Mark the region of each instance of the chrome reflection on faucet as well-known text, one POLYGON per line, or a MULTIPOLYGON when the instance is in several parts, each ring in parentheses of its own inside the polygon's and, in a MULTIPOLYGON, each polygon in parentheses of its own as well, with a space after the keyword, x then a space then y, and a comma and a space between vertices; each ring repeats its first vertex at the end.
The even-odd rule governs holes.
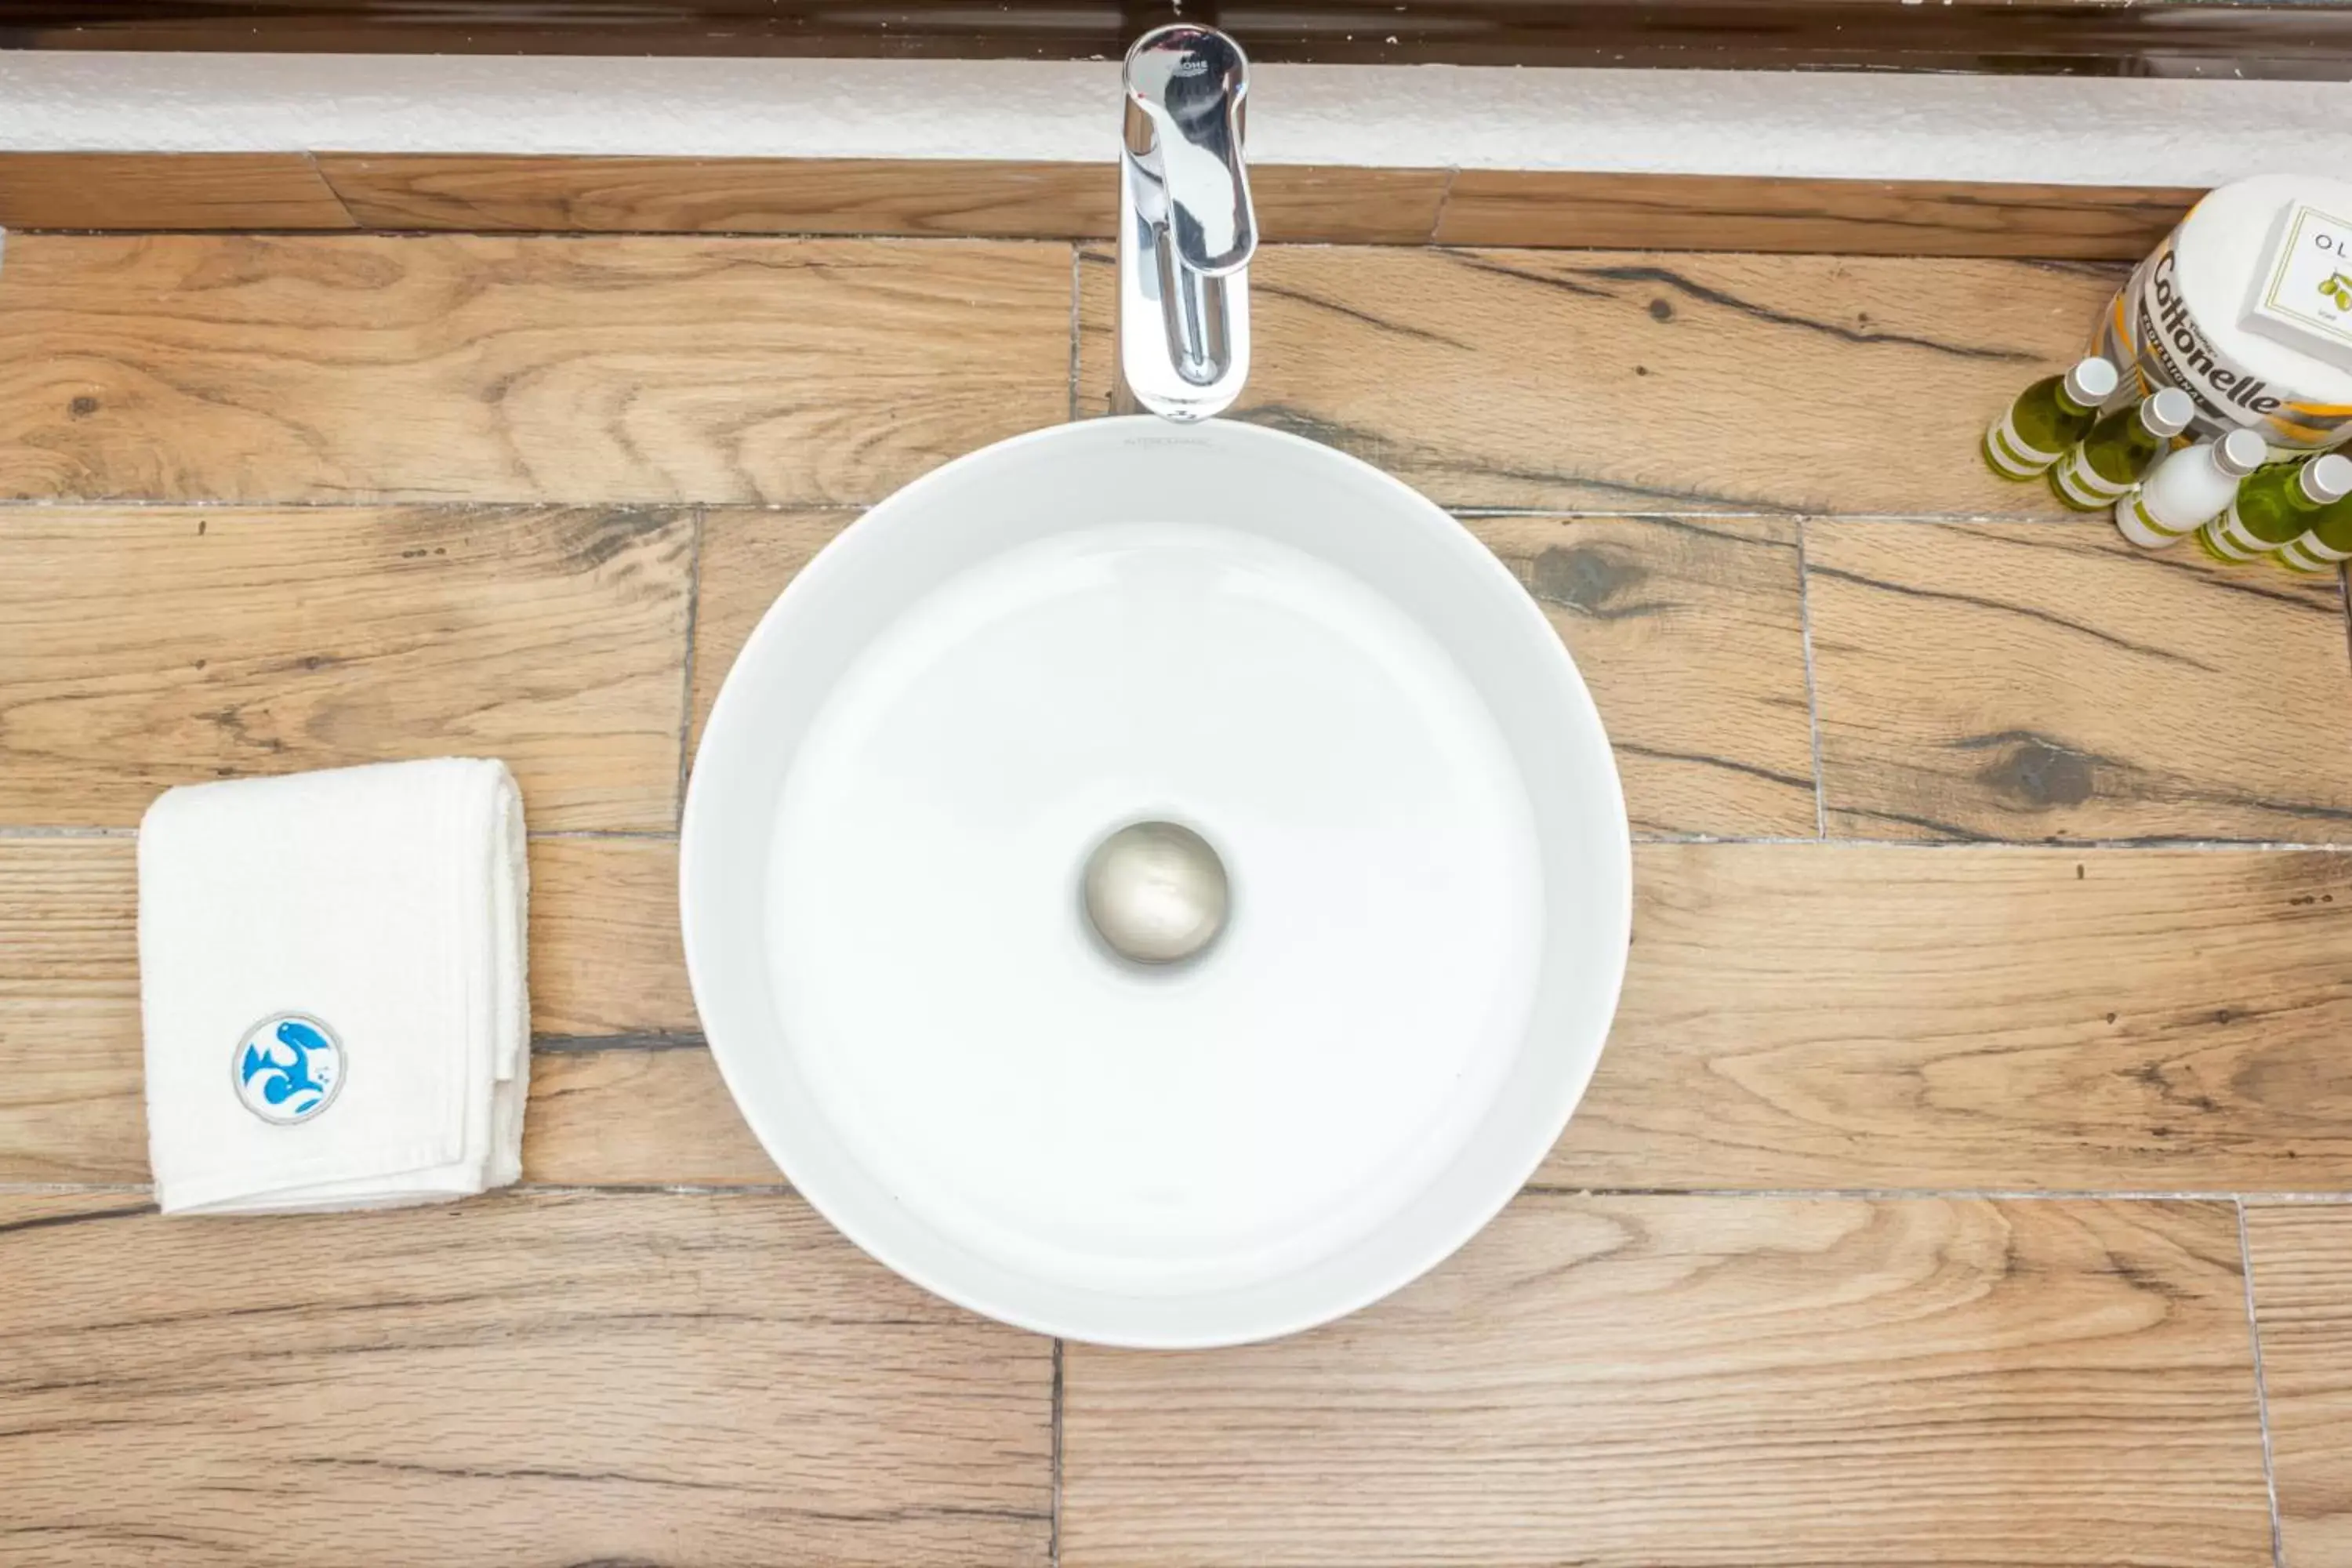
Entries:
POLYGON ((1121 223, 1118 236, 1120 371, 1126 403, 1180 422, 1208 418, 1232 405, 1250 368, 1246 267, 1256 247, 1256 227, 1242 150, 1248 61, 1233 39, 1213 29, 1176 24, 1157 29, 1139 39, 1126 57, 1121 223))

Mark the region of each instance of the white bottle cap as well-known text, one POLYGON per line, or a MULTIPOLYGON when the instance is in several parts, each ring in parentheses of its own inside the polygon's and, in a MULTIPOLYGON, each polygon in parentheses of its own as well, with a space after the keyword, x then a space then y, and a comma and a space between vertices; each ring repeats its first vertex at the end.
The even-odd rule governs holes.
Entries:
POLYGON ((2268 446, 2257 433, 2249 428, 2240 427, 2230 431, 2216 443, 2214 448, 2214 463, 2224 474, 2242 479, 2254 472, 2265 463, 2268 458, 2268 446))
POLYGON ((2063 384, 2066 395, 2077 405, 2086 408, 2098 406, 2113 395, 2118 384, 2119 376, 2116 366, 2105 358, 2093 356, 2082 360, 2067 373, 2063 384))
POLYGON ((2300 474, 2302 487, 2308 499, 2324 505, 2331 503, 2352 492, 2352 460, 2334 452, 2314 458, 2305 464, 2300 474))
POLYGON ((2168 386, 2154 393, 2142 404, 2140 411, 2142 421, 2151 433, 2167 437, 2178 435, 2189 426, 2195 415, 2195 405, 2189 394, 2179 388, 2168 386))

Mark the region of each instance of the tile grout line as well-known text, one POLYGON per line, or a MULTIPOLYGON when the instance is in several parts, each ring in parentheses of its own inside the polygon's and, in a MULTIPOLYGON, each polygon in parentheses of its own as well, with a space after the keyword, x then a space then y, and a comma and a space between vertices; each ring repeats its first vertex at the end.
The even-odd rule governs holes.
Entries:
MULTIPOLYGON (((2153 1191, 1931 1189, 1776 1189, 1590 1187, 1530 1184, 1514 1194, 1514 1198, 1658 1198, 1713 1202, 1755 1201, 1847 1203, 1903 1202, 2178 1204, 2182 1203, 2231 1203, 2241 1214, 2248 1202, 2269 1207, 2352 1207, 2352 1192, 2302 1193, 2153 1191)), ((542 1195, 798 1195, 780 1173, 777 1180, 765 1182, 543 1182, 525 1180, 478 1195, 494 1198, 503 1193, 542 1195)), ((0 1181, 0 1197, 152 1193, 152 1183, 123 1180, 84 1182, 0 1181)))
POLYGON ((345 220, 349 226, 345 228, 299 232, 338 233, 364 233, 370 226, 362 223, 320 159, 316 150, 304 150, 296 154, 345 220))
MULTIPOLYGON (((372 240, 497 239, 567 244, 635 241, 727 241, 777 242, 793 245, 876 244, 938 247, 1034 247, 1071 242, 1067 228, 1029 233, 980 234, 892 229, 688 229, 656 227, 548 228, 506 226, 362 225, 353 227, 240 226, 232 228, 156 226, 127 227, 0 226, 22 238, 135 240, 157 237, 211 239, 255 237, 352 241, 372 240)), ((1281 245, 1328 248, 1417 248, 1407 245, 1333 239, 1281 241, 1281 245)), ((327 147, 298 155, 371 156, 327 147)), ((1114 233, 1081 236, 1077 243, 1110 243, 1114 233)), ((2027 258, 1979 258, 2031 263, 2027 258)), ((2112 265, 2126 268, 2132 258, 2122 258, 2112 265)))
POLYGON ((2352 852, 2352 841, 2330 843, 2270 839, 2189 838, 2161 837, 2104 839, 1956 837, 1916 838, 1825 837, 1763 835, 1716 835, 1635 830, 1632 840, 1638 846, 1809 846, 1853 850, 1920 850, 1948 852, 2036 851, 2099 854, 2128 854, 2149 851, 2301 853, 2337 855, 2352 852))
POLYGON ((1843 512, 1754 504, 1700 508, 1628 504, 1610 506, 1581 502, 1517 506, 1455 503, 1431 497, 1448 511, 1462 518, 1602 519, 1629 521, 1659 521, 1700 522, 1767 520, 1879 524, 1924 529, 1947 527, 1995 528, 2014 527, 2057 531, 2080 521, 2079 516, 2054 516, 2040 513, 1843 512))
POLYGON ((0 826, 0 839, 21 840, 58 839, 64 840, 86 839, 136 838, 136 826, 0 826))
POLYGON ((496 1199, 503 1194, 589 1197, 611 1195, 625 1196, 800 1196, 789 1183, 781 1178, 772 1183, 676 1183, 645 1182, 592 1184, 518 1182, 506 1187, 488 1189, 474 1197, 496 1199))
POLYGON ((1827 841, 1826 795, 1820 710, 1810 606, 1810 574, 1806 548, 1806 522, 1801 517, 1795 521, 1795 543, 1800 585, 1801 640, 1807 702, 1816 810, 1816 840, 1827 841))
POLYGON ((2101 839, 1956 837, 1885 838, 1781 835, 1725 835, 1634 828, 1633 843, 1652 846, 1812 846, 1845 849, 1864 849, 1965 851, 2026 850, 2101 854, 2147 851, 2216 852, 2243 850, 2248 851, 2338 854, 2352 850, 2352 841, 2336 843, 2268 839, 2173 838, 2101 839))
POLYGON ((695 711, 695 659, 698 637, 702 561, 707 507, 693 507, 688 584, 681 681, 681 714, 678 731, 678 757, 674 804, 673 827, 681 833, 690 770, 695 711))
POLYGON ((2079 1202, 2258 1204, 2269 1206, 2332 1206, 2352 1205, 2352 1191, 2280 1192, 2199 1189, 2036 1189, 1960 1187, 1924 1188, 1884 1187, 1796 1187, 1763 1188, 1613 1185, 1532 1182, 1514 1194, 1552 1197, 1649 1197, 1706 1199, 1822 1200, 1878 1202, 1933 1200, 2005 1203, 2079 1202))
POLYGON ((2347 565, 2339 565, 2336 577, 2340 608, 2345 619, 2347 648, 2347 656, 2352 656, 2352 574, 2347 574, 2347 565))
POLYGON ((2241 1248, 2242 1268, 2269 1516, 2273 1568, 2285 1568, 2283 1529, 2279 1505, 2269 1409, 2253 1273, 2253 1265, 2245 1205, 2242 1196, 2235 1201, 2236 1224, 2241 1248))
MULTIPOLYGON (((1887 838, 1780 835, 1721 835, 1635 830, 1632 842, 1645 847, 1813 847, 1856 851, 1916 851, 1961 854, 2020 851, 2105 855, 2151 852, 2352 855, 2352 841, 2334 843, 2285 840, 2202 838, 2094 839, 1887 838)), ((0 825, 0 841, 130 839, 136 837, 135 825, 0 825)), ((678 843, 680 833, 674 827, 636 829, 530 829, 529 841, 561 841, 678 843)), ((257 773, 240 776, 259 778, 283 775, 257 773)))
POLYGON ((1056 1335, 1052 1342, 1051 1375, 1051 1502, 1048 1547, 1048 1568, 1060 1568, 1061 1555, 1065 1426, 1065 1369, 1066 1342, 1056 1335))
POLYGON ((625 1050, 652 1054, 667 1051, 708 1049, 708 1037, 698 1028, 676 1030, 646 1029, 602 1035, 558 1034, 534 1035, 529 1044, 533 1054, 549 1056, 577 1055, 625 1050))
MULTIPOLYGON (((91 527, 103 527, 107 517, 126 512, 185 511, 221 514, 456 511, 476 514, 525 514, 552 511, 593 511, 623 509, 682 512, 696 509, 758 512, 863 512, 878 504, 878 499, 826 500, 814 499, 698 500, 680 498, 594 499, 535 499, 446 493, 420 496, 393 492, 381 498, 363 500, 260 500, 210 497, 0 497, 0 513, 52 514, 92 512, 91 527)), ((1702 513, 1706 517, 1735 514, 1702 513)))
MULTIPOLYGON (((138 830, 135 825, 0 825, 0 839, 76 838, 135 838, 138 830)), ((678 837, 676 827, 629 829, 530 829, 527 836, 530 841, 561 840, 676 842, 678 837)), ((237 776, 249 780, 289 775, 256 773, 237 776)), ((377 761, 393 762, 404 759, 383 758, 377 761)))
POLYGON ((1444 232, 1444 221, 1461 171, 1458 165, 1447 167, 1444 171, 1444 177, 1427 237, 1421 242, 1421 246, 1433 247, 1439 245, 1438 236, 1444 232))
MULTIPOLYGON (((532 840, 586 840, 675 842, 679 835, 674 826, 668 828, 622 829, 531 829, 527 837, 532 840)), ((264 777, 272 775, 254 774, 247 777, 264 777)))
MULTIPOLYGON (((756 511, 866 511, 878 504, 881 498, 845 500, 804 499, 697 500, 676 498, 613 500, 396 493, 368 500, 262 500, 212 497, 0 497, 0 515, 83 512, 110 514, 133 511, 284 512, 388 511, 448 510, 485 512, 595 510, 615 506, 756 511)), ((1527 506, 1458 504, 1433 496, 1437 505, 1458 518, 1518 518, 1710 521, 1813 519, 1842 523, 1875 523, 1926 528, 1956 526, 2063 528, 2080 519, 2032 514, 1897 512, 1807 512, 1792 508, 1755 507, 1676 508, 1577 504, 1527 506)), ((1077 333, 1073 332, 1073 359, 1077 359, 1077 333)))
POLYGON ((1080 331, 1080 304, 1082 287, 1082 246, 1075 241, 1070 244, 1070 297, 1068 327, 1067 417, 1070 423, 1077 422, 1081 373, 1080 331))

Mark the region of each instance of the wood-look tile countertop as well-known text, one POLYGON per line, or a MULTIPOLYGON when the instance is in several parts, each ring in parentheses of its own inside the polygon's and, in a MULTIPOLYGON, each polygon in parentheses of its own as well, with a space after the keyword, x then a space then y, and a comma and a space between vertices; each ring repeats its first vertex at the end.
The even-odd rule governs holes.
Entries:
POLYGON ((1538 598, 1591 682, 1616 744, 1638 843, 1635 938, 1622 1013, 1590 1095, 1534 1185, 1465 1252, 1392 1300, 1315 1334, 1238 1351, 1161 1356, 1059 1344, 970 1318, 870 1264, 798 1200, 742 1126, 699 1038, 675 928, 676 823, 698 723, 755 616, 858 508, 972 447, 1107 406, 1111 274, 1098 248, 1034 241, 13 235, 0 268, 0 1563, 1517 1564, 2340 1565, 2352 1563, 2352 668, 2341 584, 2153 554, 1982 470, 1974 444, 2000 402, 2078 348, 2118 268, 2012 261, 1331 247, 1269 248, 1255 265, 1256 369, 1241 413, 1358 452, 1449 506, 1538 598), (530 810, 535 1058, 523 1188, 448 1208, 302 1219, 161 1221, 146 1201, 134 940, 134 823, 169 784, 453 752, 507 757, 530 810))

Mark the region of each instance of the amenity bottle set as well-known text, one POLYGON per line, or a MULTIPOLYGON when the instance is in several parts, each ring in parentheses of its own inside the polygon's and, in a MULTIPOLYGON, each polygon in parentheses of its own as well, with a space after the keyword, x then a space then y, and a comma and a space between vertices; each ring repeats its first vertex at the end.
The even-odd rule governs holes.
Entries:
POLYGON ((2100 388, 2112 392, 2119 377, 2112 362, 2095 355, 2026 389, 1987 432, 1983 451, 1990 466, 2005 479, 2025 480, 2046 474, 2054 495, 2074 510, 2109 509, 2123 537, 2146 549, 2165 548, 2194 531, 2203 550, 2217 560, 2240 563, 2273 556, 2293 571, 2321 572, 2352 557, 2352 459, 2332 451, 2273 461, 2272 449, 2254 431, 2242 426, 2181 447, 2174 444, 2190 426, 2196 410, 2185 391, 2167 387, 2100 415, 2100 388))
POLYGON ((1987 430, 1983 455, 1996 473, 2016 481, 2046 475, 2058 500, 2079 510, 2112 509, 2118 530, 2137 547, 2162 549, 2194 531, 2206 553, 2232 563, 2269 558, 2299 572, 2323 572, 2352 557, 2352 460, 2331 450, 2352 440, 2352 184, 2298 176, 2265 176, 2215 190, 2140 264, 2105 312, 2089 354, 2067 372, 2029 386, 1987 430))

